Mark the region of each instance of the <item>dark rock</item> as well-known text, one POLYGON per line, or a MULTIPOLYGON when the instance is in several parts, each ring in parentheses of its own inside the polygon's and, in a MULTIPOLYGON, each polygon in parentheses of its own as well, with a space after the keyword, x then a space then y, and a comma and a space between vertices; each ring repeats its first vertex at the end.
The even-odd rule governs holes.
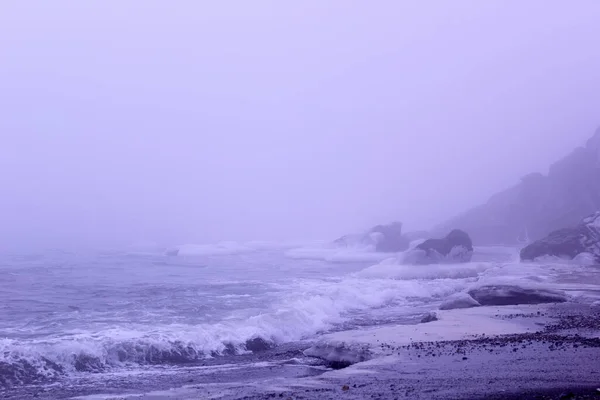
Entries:
POLYGON ((318 343, 303 351, 303 354, 308 357, 318 358, 326 361, 331 368, 337 369, 344 368, 355 363, 362 362, 369 360, 372 356, 369 346, 357 344, 343 343, 318 343))
POLYGON ((405 258, 405 263, 422 264, 467 262, 471 260, 473 252, 473 248, 471 240, 467 233, 459 229, 455 229, 448 234, 444 239, 429 239, 420 244, 409 254, 405 258))
POLYGON ((165 251, 165 255, 170 256, 177 256, 179 253, 179 248, 172 248, 165 251))
POLYGON ((511 305, 528 304, 557 303, 566 302, 568 297, 562 292, 543 289, 539 289, 525 288, 514 285, 489 285, 473 289, 468 292, 471 297, 483 306, 494 306, 511 305))
POLYGON ((527 246, 521 250, 520 255, 521 260, 526 260, 530 261, 542 256, 554 256, 564 258, 572 259, 582 253, 588 253, 592 255, 596 262, 600 262, 600 212, 596 212, 582 220, 580 224, 574 227, 560 229, 550 233, 547 237, 536 241, 527 246))
POLYGON ((427 323, 439 320, 435 312, 431 312, 423 316, 423 317, 420 322, 423 323, 427 323))
POLYGON ((331 361, 326 364, 327 367, 336 370, 338 370, 346 368, 352 365, 352 363, 347 361, 331 361))
POLYGON ((257 338, 250 339, 246 341, 245 345, 246 349, 253 352, 254 353, 258 352, 265 351, 273 347, 273 344, 260 337, 255 337, 257 338))

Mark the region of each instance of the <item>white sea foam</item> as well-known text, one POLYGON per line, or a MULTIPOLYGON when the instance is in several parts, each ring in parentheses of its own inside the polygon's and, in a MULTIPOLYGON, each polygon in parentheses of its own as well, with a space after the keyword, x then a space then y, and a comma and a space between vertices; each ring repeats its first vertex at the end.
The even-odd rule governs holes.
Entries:
POLYGON ((357 262, 374 262, 390 258, 390 254, 373 252, 370 248, 366 247, 346 248, 332 247, 322 246, 324 247, 302 248, 298 248, 287 251, 286 256, 293 259, 298 259, 321 260, 334 263, 357 262))
MULTIPOLYGON (((427 341, 456 340, 471 338, 481 334, 494 335, 533 332, 539 329, 534 318, 518 320, 502 318, 507 315, 543 309, 541 305, 506 306, 499 309, 484 307, 438 311, 439 320, 425 324, 411 325, 402 325, 375 327, 357 330, 336 332, 322 336, 318 343, 306 352, 310 355, 327 359, 332 356, 339 356, 340 352, 331 351, 337 349, 346 349, 349 363, 358 355, 366 357, 392 352, 388 349, 414 342, 427 341), (382 346, 382 342, 390 346, 382 346)), ((341 361, 335 359, 331 361, 341 361)))
POLYGON ((166 253, 170 255, 187 256, 208 256, 231 255, 257 252, 261 251, 278 250, 292 248, 299 246, 299 243, 291 242, 279 242, 257 241, 244 242, 224 241, 219 243, 207 244, 185 244, 174 246, 166 250, 166 253))
MULTIPOLYGON (((345 236, 343 245, 332 243, 319 243, 308 246, 294 248, 290 249, 285 253, 288 258, 297 259, 320 260, 332 263, 370 262, 374 262, 400 257, 402 253, 384 253, 375 251, 375 240, 365 240, 364 235, 345 236)), ((411 246, 417 246, 422 240, 412 241, 411 246)))
POLYGON ((387 259, 378 264, 372 266, 361 271, 354 273, 354 276, 361 278, 384 278, 409 280, 414 279, 457 279, 477 277, 486 270, 495 267, 495 263, 483 262, 478 263, 448 264, 416 265, 404 265, 397 259, 387 259))

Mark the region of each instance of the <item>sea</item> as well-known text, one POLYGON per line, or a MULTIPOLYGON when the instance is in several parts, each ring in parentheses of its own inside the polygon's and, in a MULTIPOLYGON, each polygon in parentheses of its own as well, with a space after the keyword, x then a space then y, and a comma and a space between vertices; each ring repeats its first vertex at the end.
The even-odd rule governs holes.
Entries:
POLYGON ((329 368, 320 360, 304 356, 301 350, 324 334, 341 330, 356 330, 383 324, 416 324, 427 313, 449 298, 485 282, 516 282, 568 290, 576 296, 591 296, 584 289, 590 275, 597 280, 598 268, 565 262, 549 262, 525 265, 518 262, 518 249, 507 247, 477 247, 470 263, 411 266, 402 264, 402 254, 382 254, 361 246, 340 248, 327 243, 224 242, 215 244, 185 245, 167 248, 150 243, 133 245, 115 249, 72 251, 53 249, 40 252, 0 253, 0 399, 67 398, 98 399, 134 397, 144 392, 166 390, 187 385, 204 385, 210 394, 210 385, 242 382, 266 376, 302 377, 321 374, 329 368))

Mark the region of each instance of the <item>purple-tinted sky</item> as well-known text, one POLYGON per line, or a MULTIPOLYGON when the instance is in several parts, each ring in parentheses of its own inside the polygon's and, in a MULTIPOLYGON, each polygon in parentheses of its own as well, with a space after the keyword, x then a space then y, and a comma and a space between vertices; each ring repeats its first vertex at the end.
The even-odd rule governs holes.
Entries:
POLYGON ((393 219, 404 220, 408 229, 426 227, 486 199, 489 195, 516 182, 525 172, 540 171, 589 137, 600 123, 600 2, 595 0, 563 1, 297 1, 54 1, 42 2, 3 1, 0 6, 0 242, 20 245, 152 240, 174 243, 226 240, 323 238, 358 230, 393 219))

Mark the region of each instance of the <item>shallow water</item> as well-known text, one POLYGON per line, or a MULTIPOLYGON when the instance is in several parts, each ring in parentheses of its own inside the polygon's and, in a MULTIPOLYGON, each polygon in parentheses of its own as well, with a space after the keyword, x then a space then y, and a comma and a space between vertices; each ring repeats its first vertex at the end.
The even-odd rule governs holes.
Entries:
MULTIPOLYGON (((588 281, 590 268, 564 264, 548 265, 515 263, 516 249, 496 247, 478 249, 471 263, 457 265, 401 266, 397 258, 360 249, 342 249, 325 246, 295 247, 251 243, 242 245, 182 246, 178 256, 169 256, 161 248, 129 249, 85 253, 50 251, 39 254, 3 254, 0 259, 0 385, 9 392, 24 386, 66 385, 74 379, 80 381, 78 391, 85 392, 86 378, 92 391, 105 380, 156 373, 162 375, 212 362, 242 363, 249 339, 260 338, 273 345, 311 340, 326 332, 392 322, 415 323, 422 313, 435 308, 446 298, 478 284, 512 282, 571 290, 579 296, 592 298, 594 293, 581 291, 582 283, 588 281)), ((315 373, 309 366, 305 373, 315 373)))

